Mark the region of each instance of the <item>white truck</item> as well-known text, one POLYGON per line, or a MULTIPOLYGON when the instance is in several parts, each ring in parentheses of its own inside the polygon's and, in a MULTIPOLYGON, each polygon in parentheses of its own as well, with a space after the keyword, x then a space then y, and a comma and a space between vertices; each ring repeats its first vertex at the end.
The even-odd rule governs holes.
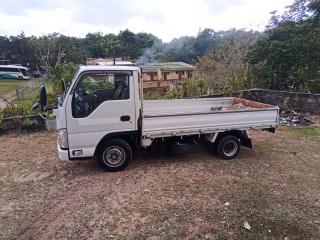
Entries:
POLYGON ((61 97, 58 106, 54 111, 56 118, 58 138, 57 143, 58 153, 60 160, 78 160, 96 157, 101 166, 108 171, 120 171, 127 167, 132 158, 132 152, 143 148, 147 148, 161 142, 167 142, 182 150, 190 143, 200 139, 208 141, 222 159, 233 159, 238 155, 241 145, 252 148, 251 139, 246 130, 255 129, 261 129, 274 132, 279 120, 279 108, 274 106, 231 97, 223 98, 208 98, 165 100, 143 100, 143 90, 139 68, 131 66, 83 66, 78 69, 72 82, 61 97))

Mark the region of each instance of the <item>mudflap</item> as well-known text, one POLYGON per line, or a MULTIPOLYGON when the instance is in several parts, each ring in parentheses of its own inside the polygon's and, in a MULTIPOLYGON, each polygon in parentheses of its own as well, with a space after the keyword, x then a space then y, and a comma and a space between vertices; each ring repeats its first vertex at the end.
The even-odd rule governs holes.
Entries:
POLYGON ((267 129, 262 129, 263 131, 267 131, 273 133, 275 133, 275 130, 277 129, 273 128, 265 128, 267 129))
POLYGON ((253 149, 251 148, 253 148, 252 141, 252 140, 247 131, 240 131, 238 132, 238 136, 240 139, 241 145, 245 147, 253 149))
POLYGON ((251 148, 251 149, 253 148, 252 143, 252 139, 248 137, 243 136, 242 138, 241 136, 241 145, 245 147, 251 148))

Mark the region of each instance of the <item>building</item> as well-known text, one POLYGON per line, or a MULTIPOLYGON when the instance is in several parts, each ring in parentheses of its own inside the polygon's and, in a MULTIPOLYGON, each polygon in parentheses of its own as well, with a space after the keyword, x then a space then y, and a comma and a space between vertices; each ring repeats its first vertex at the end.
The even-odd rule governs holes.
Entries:
MULTIPOLYGON (((140 66, 143 85, 144 89, 151 90, 166 89, 167 91, 170 87, 175 85, 184 79, 191 78, 196 76, 196 67, 182 62, 165 62, 161 63, 149 63, 142 65, 137 65, 135 66, 140 66)), ((99 59, 87 59, 87 65, 113 65, 115 60, 108 58, 110 59, 97 58, 99 59)), ((122 58, 116 58, 115 65, 136 65, 132 63, 128 61, 123 61, 122 58)))
POLYGON ((195 77, 196 73, 196 67, 182 62, 165 62, 163 63, 149 63, 141 66, 141 71, 143 84, 144 88, 148 89, 157 88, 168 88, 169 86, 185 79, 195 77))

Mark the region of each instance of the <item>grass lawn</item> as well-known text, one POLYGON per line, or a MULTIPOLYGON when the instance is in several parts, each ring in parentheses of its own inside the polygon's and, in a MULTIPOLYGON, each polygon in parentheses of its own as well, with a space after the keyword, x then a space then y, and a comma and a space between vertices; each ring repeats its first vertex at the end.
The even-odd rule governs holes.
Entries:
POLYGON ((27 84, 30 80, 26 80, 10 79, 0 79, 0 97, 5 97, 9 96, 10 97, 15 96, 15 92, 17 87, 22 87, 27 84))
MULTIPOLYGON (((38 87, 34 88, 34 89, 27 92, 22 96, 21 95, 19 99, 15 99, 13 102, 14 104, 23 105, 32 105, 35 101, 35 100, 39 98, 39 96, 40 84, 38 87)), ((44 86, 46 86, 46 90, 47 94, 53 94, 53 89, 51 83, 48 83, 44 86)))
POLYGON ((35 100, 39 94, 39 89, 37 88, 27 92, 27 94, 23 95, 25 96, 18 98, 20 99, 15 98, 13 102, 14 104, 23 105, 28 105, 33 104, 35 100))
MULTIPOLYGON (((16 96, 16 88, 19 87, 25 87, 25 89, 28 85, 30 90, 22 92, 20 92, 20 96, 18 100, 17 98, 12 101, 14 104, 23 105, 28 105, 33 104, 35 100, 39 94, 39 85, 41 84, 41 80, 40 78, 34 79, 36 78, 32 78, 28 80, 8 79, 0 79, 0 99, 3 98, 9 100, 16 96)), ((46 84, 46 88, 48 94, 53 92, 52 88, 50 84, 46 84)))

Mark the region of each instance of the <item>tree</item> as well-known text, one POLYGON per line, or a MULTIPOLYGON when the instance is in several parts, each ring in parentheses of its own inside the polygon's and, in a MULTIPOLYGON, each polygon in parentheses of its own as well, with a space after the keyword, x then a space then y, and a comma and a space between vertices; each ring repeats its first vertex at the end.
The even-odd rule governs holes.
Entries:
POLYGON ((53 87, 54 92, 58 94, 61 94, 62 92, 61 81, 62 79, 66 81, 64 82, 67 84, 71 83, 73 77, 75 73, 77 68, 75 64, 71 62, 69 62, 67 63, 59 64, 53 69, 52 74, 54 77, 56 81, 55 82, 54 80, 55 84, 53 87))
POLYGON ((320 44, 319 17, 320 1, 316 0, 296 0, 292 5, 288 6, 289 10, 285 12, 282 16, 272 16, 264 36, 257 41, 251 48, 247 58, 250 65, 250 75, 256 80, 257 86, 270 89, 277 90, 311 92, 320 91, 319 84, 312 84, 311 80, 319 79, 320 44))
POLYGON ((203 78, 207 80, 210 88, 211 92, 215 93, 219 93, 225 91, 231 91, 238 90, 243 88, 246 80, 247 66, 245 59, 248 49, 243 43, 237 40, 230 40, 215 51, 211 51, 207 54, 203 56, 198 58, 198 62, 196 64, 199 75, 203 78))
POLYGON ((58 39, 58 42, 61 49, 63 49, 64 56, 63 61, 66 62, 71 62, 79 64, 84 64, 86 60, 86 52, 85 45, 83 39, 61 35, 60 35, 58 39))
POLYGON ((104 38, 101 32, 97 32, 95 33, 88 33, 85 38, 84 41, 84 43, 86 47, 86 57, 89 58, 94 58, 105 57, 104 40, 104 38))

